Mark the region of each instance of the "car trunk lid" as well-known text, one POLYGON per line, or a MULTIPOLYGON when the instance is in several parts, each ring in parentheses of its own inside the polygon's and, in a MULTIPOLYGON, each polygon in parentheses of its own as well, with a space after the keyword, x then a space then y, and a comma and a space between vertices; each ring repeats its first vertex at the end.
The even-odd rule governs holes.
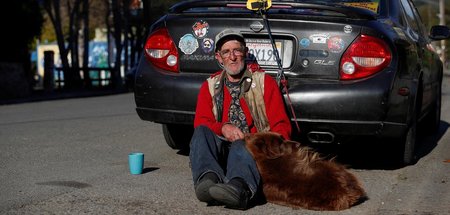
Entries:
MULTIPOLYGON (((196 7, 178 6, 172 8, 170 13, 164 20, 169 32, 179 51, 179 66, 181 74, 200 73, 212 73, 220 69, 215 59, 214 50, 214 39, 217 33, 226 28, 231 28, 242 33, 246 39, 249 50, 249 60, 256 60, 268 73, 277 73, 278 67, 268 32, 269 28, 273 39, 280 54, 281 62, 285 74, 294 77, 305 77, 335 80, 339 79, 339 70, 341 56, 349 46, 358 36, 361 30, 359 23, 372 20, 374 15, 370 12, 356 8, 343 7, 348 14, 343 15, 325 6, 297 3, 295 10, 302 10, 300 13, 280 10, 267 14, 267 22, 259 14, 240 8, 233 8, 234 13, 221 13, 214 10, 205 10, 195 11, 196 7), (321 14, 314 10, 321 7, 321 14)), ((223 1, 217 1, 217 5, 223 1)), ((201 2, 195 4, 205 4, 201 2)))

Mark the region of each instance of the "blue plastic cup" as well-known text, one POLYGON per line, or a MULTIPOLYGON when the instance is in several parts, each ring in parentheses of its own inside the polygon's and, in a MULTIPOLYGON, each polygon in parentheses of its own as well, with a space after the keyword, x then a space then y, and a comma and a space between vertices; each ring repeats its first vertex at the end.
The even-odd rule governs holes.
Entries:
POLYGON ((130 153, 128 157, 129 161, 129 165, 130 173, 133 175, 142 174, 144 162, 144 153, 138 152, 133 152, 135 153, 130 153))

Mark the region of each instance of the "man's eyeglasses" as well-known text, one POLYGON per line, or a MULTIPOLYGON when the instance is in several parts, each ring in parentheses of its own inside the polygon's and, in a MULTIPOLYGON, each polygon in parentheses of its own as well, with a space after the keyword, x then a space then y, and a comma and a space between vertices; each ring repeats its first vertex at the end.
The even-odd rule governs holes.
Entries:
POLYGON ((230 57, 231 53, 233 53, 235 57, 236 56, 243 56, 244 54, 244 48, 239 48, 237 49, 229 50, 225 50, 219 51, 219 53, 222 58, 226 58, 230 57))

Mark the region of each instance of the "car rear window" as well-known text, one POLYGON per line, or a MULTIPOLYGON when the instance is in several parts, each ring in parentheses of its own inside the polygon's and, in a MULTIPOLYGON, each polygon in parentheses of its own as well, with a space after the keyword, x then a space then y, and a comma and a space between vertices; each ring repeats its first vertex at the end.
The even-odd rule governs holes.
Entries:
POLYGON ((350 1, 339 1, 339 3, 343 4, 343 5, 355 7, 369 10, 375 13, 378 13, 379 11, 379 0, 374 0, 370 1, 366 0, 362 1, 352 0, 348 0, 350 1))
POLYGON ((340 4, 353 7, 365 9, 369 10, 377 14, 379 10, 380 0, 323 0, 319 1, 315 0, 281 0, 279 1, 276 0, 271 2, 285 2, 306 3, 327 4, 340 4))
MULTIPOLYGON (((313 0, 272 0, 272 4, 281 3, 285 4, 292 3, 305 3, 312 4, 335 5, 341 5, 358 8, 365 9, 377 14, 379 12, 380 0, 319 0, 321 1, 313 0)), ((246 1, 242 0, 242 4, 230 4, 226 7, 195 7, 188 9, 183 12, 187 13, 192 12, 196 13, 201 12, 230 13, 252 13, 245 8, 246 1)), ((274 7, 270 8, 270 13, 293 13, 297 14, 318 15, 335 15, 339 16, 339 14, 335 12, 331 11, 312 9, 288 9, 284 8, 282 9, 274 7)))

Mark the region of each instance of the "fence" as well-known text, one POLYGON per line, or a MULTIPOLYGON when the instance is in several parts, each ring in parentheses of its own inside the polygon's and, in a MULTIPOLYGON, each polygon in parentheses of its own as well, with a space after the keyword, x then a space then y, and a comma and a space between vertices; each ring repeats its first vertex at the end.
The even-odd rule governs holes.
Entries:
MULTIPOLYGON (((76 69, 79 70, 81 77, 87 87, 100 88, 106 87, 110 87, 112 84, 111 73, 113 69, 114 68, 101 68, 91 67, 85 68, 81 67, 76 69), (86 73, 89 77, 84 77, 85 75, 86 73)), ((57 89, 62 89, 64 86, 64 73, 62 68, 54 68, 54 88, 57 89)), ((44 87, 45 89, 45 84, 44 87)))
MULTIPOLYGON (((81 67, 77 69, 83 81, 85 86, 91 88, 103 88, 112 86, 112 78, 111 74, 114 69, 110 67, 108 68, 88 67, 81 67)), ((65 85, 65 81, 63 68, 57 67, 54 66, 54 53, 51 51, 44 51, 44 90, 49 91, 56 89, 63 89, 65 85)), ((70 68, 73 70, 75 68, 70 68)))

